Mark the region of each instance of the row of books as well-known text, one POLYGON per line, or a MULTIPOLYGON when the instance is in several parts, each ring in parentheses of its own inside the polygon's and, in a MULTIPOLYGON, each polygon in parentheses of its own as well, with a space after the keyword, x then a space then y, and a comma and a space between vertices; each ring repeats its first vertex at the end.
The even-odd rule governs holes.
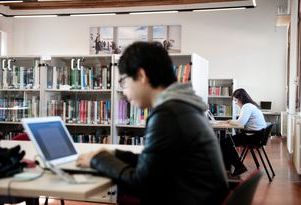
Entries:
POLYGON ((191 64, 181 64, 179 65, 174 65, 174 71, 177 77, 178 81, 178 82, 182 83, 186 83, 190 81, 191 79, 191 64))
POLYGON ((151 109, 142 109, 135 106, 124 99, 120 99, 118 102, 118 124, 125 125, 145 125, 147 117, 149 116, 150 110, 151 109))
POLYGON ((109 100, 89 101, 91 100, 51 100, 47 102, 47 116, 61 116, 64 122, 68 123, 83 124, 111 124, 111 101, 109 100))
POLYGON ((74 142, 79 143, 92 143, 96 144, 94 143, 101 144, 108 144, 109 140, 108 142, 109 136, 107 135, 99 135, 91 134, 87 135, 81 134, 72 134, 72 139, 73 137, 74 142))
POLYGON ((119 135, 118 138, 119 139, 118 142, 119 144, 132 145, 144 145, 145 139, 145 137, 143 136, 137 136, 122 134, 123 135, 119 135))
POLYGON ((39 115, 39 100, 36 96, 32 96, 32 99, 24 100, 24 98, 0 98, 0 121, 17 122, 19 122, 22 118, 29 117, 38 117, 39 115))
MULTIPOLYGON (((80 134, 71 134, 72 137, 74 142, 79 143, 93 143, 104 144, 108 144, 109 135, 100 135, 92 134, 88 135, 80 134)), ((23 132, 15 131, 17 132, 8 132, 3 135, 5 136, 2 136, 4 140, 12 140, 16 135, 23 134, 23 132)))
POLYGON ((208 92, 209 96, 231 96, 231 92, 230 87, 216 86, 209 86, 208 92))
POLYGON ((61 67, 47 67, 47 89, 75 89, 90 90, 111 89, 111 66, 89 67, 80 66, 80 69, 75 68, 61 67))
POLYGON ((228 105, 214 104, 209 104, 209 109, 214 116, 218 116, 223 117, 228 116, 232 116, 232 106, 228 105))
POLYGON ((33 68, 33 67, 29 68, 13 66, 12 67, 11 69, 1 69, 0 72, 0 89, 39 89, 40 85, 39 71, 38 67, 33 68))

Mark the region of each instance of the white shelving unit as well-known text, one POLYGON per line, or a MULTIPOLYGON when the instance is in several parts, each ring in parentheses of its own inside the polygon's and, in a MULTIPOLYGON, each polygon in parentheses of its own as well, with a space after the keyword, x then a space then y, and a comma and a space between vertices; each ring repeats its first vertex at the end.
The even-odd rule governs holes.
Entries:
MULTIPOLYGON (((123 122, 120 117, 120 99, 126 100, 122 90, 118 84, 119 75, 118 74, 117 63, 120 55, 90 55, 88 56, 52 56, 46 60, 42 61, 40 57, 24 57, 20 58, 26 63, 16 65, 19 66, 29 66, 29 62, 35 62, 35 67, 39 72, 39 86, 34 88, 1 87, 0 92, 9 94, 20 93, 25 96, 36 94, 40 99, 38 116, 43 117, 43 116, 56 115, 61 116, 71 134, 81 138, 89 137, 107 135, 106 143, 118 144, 122 140, 132 143, 143 143, 144 129, 147 116, 151 110, 141 110, 132 107, 132 112, 128 111, 123 122), (99 102, 102 101, 109 101, 110 118, 105 121, 98 120, 100 113, 93 119, 94 114, 95 106, 94 102, 99 102), (108 83, 110 80, 110 86, 104 87, 102 80, 104 78, 102 73, 104 66, 109 72, 109 77, 106 77, 108 83), (143 120, 140 116, 141 113, 147 114, 143 120), (120 139, 121 134, 126 138, 120 139), (84 106, 82 110, 80 106, 84 106), (82 113, 83 109, 86 113, 82 113)), ((208 61, 204 59, 196 54, 170 54, 175 68, 180 69, 187 78, 185 82, 190 81, 197 95, 201 96, 206 103, 208 96, 208 61)), ((21 127, 20 121, 12 122, 6 122, 0 122, 4 126, 10 124, 21 127)), ((0 84, 3 75, 0 70, 0 84)), ((21 62, 18 58, 15 62, 21 62)), ((127 108, 131 107, 129 103, 127 108)))
MULTIPOLYGON (((142 118, 137 116, 144 116, 144 110, 135 107, 128 102, 125 95, 123 93, 123 89, 119 85, 118 81, 120 78, 117 66, 114 69, 113 94, 114 101, 113 108, 114 111, 113 116, 114 120, 113 131, 113 143, 118 144, 122 143, 123 144, 143 144, 143 140, 145 124, 146 119, 144 117, 143 121, 142 118), (131 139, 137 138, 138 139, 135 141, 131 139)), ((117 65, 119 60, 120 55, 114 55, 115 65, 117 65)), ((147 110, 148 114, 151 111, 147 110)))
POLYGON ((205 103, 207 103, 208 95, 208 84, 209 62, 204 58, 198 55, 198 54, 193 53, 191 54, 172 54, 170 55, 172 59, 174 65, 187 64, 191 64, 191 69, 190 80, 192 84, 192 86, 197 95, 201 97, 205 103))
POLYGON ((215 117, 216 118, 220 120, 235 119, 238 113, 236 106, 233 102, 232 98, 232 94, 233 92, 236 88, 236 81, 233 79, 209 79, 208 82, 209 85, 208 90, 208 103, 210 111, 212 112, 215 117))
MULTIPOLYGON (((208 61, 196 54, 170 54, 174 67, 179 70, 180 68, 184 69, 189 68, 189 80, 192 84, 193 89, 195 90, 196 94, 203 98, 204 102, 207 103, 208 95, 208 61)), ((118 143, 122 137, 122 135, 128 136, 129 135, 137 136, 139 139, 143 136, 145 125, 145 120, 139 123, 132 123, 131 114, 127 113, 128 118, 128 122, 124 122, 124 120, 120 120, 120 116, 118 110, 120 110, 120 100, 125 100, 125 96, 123 94, 121 89, 118 84, 118 78, 119 80, 118 72, 114 72, 116 73, 114 81, 114 101, 115 99, 114 108, 115 112, 114 113, 115 125, 113 129, 115 134, 114 139, 115 139, 114 143, 118 143)), ((120 56, 116 55, 115 58, 115 62, 117 62, 120 56)), ((138 110, 138 114, 139 113, 144 111, 138 110)), ((180 71, 184 73, 186 71, 180 71)))
POLYGON ((22 126, 20 120, 25 117, 35 117, 39 116, 40 106, 40 69, 39 70, 40 57, 34 56, 1 56, 0 59, 1 68, 0 69, 0 128, 4 138, 6 139, 10 139, 18 132, 22 132, 22 126))
POLYGON ((112 118, 113 108, 112 104, 113 100, 112 94, 113 90, 113 67, 113 55, 93 55, 91 56, 52 56, 50 60, 46 62, 46 66, 42 70, 43 82, 40 87, 43 90, 41 103, 43 108, 40 116, 58 115, 61 116, 73 137, 75 141, 79 142, 86 141, 90 142, 105 143, 112 143, 112 128, 113 120, 112 118))

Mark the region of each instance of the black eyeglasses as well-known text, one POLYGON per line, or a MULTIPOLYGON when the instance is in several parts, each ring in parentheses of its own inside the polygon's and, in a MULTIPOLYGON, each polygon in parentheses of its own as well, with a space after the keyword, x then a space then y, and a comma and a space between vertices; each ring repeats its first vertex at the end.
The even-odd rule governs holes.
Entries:
POLYGON ((122 77, 118 80, 118 81, 120 88, 124 89, 125 87, 125 79, 129 77, 130 76, 126 75, 122 77))

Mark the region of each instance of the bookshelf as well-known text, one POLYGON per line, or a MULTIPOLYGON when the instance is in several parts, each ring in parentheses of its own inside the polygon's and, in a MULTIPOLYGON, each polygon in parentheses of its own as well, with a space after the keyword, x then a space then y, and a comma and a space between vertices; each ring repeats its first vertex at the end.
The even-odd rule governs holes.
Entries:
POLYGON ((233 92, 236 88, 236 83, 234 79, 209 79, 208 82, 209 86, 208 87, 208 103, 210 111, 212 112, 216 119, 222 120, 235 119, 237 111, 235 106, 232 100, 232 94, 233 92))
MULTIPOLYGON (((119 85, 118 81, 120 78, 117 66, 116 65, 114 75, 114 83, 113 81, 114 89, 113 95, 114 101, 114 111, 113 115, 114 121, 113 130, 113 143, 116 144, 144 145, 144 132, 146 120, 150 112, 150 109, 142 109, 137 107, 133 105, 128 101, 123 93, 123 89, 119 85)), ((117 64, 121 55, 115 55, 114 60, 117 64)))
MULTIPOLYGON (((23 99, 18 103, 26 106, 27 100, 34 100, 32 107, 36 107, 36 112, 22 111, 22 115, 16 114, 17 118, 9 121, 7 117, 0 122, 0 126, 6 127, 4 130, 8 130, 9 139, 12 135, 10 130, 22 130, 20 119, 24 117, 30 117, 61 116, 71 134, 76 142, 91 143, 99 143, 128 144, 139 145, 144 143, 144 132, 146 120, 151 111, 150 109, 141 109, 130 104, 126 99, 118 83, 119 76, 117 65, 120 55, 91 55, 87 56, 52 56, 41 61, 42 57, 20 57, 10 61, 10 66, 21 67, 25 69, 33 68, 33 85, 13 86, 9 86, 12 79, 8 78, 8 73, 3 72, 7 66, 8 61, 11 57, 1 57, 2 69, 0 72, 0 120, 4 113, 10 112, 8 104, 1 104, 1 98, 23 99), (9 82, 2 82, 5 75, 9 82)), ((196 54, 172 54, 171 57, 174 64, 175 73, 181 83, 191 82, 196 94, 202 97, 205 102, 207 102, 208 96, 208 62, 204 59, 196 54)))
POLYGON ((35 117, 39 116, 40 106, 40 71, 39 69, 40 57, 32 56, 25 57, 19 56, 1 56, 0 59, 1 66, 0 73, 0 126, 3 133, 5 139, 9 139, 22 130, 20 120, 25 117, 35 117))
MULTIPOLYGON (((143 144, 144 140, 144 131, 146 120, 151 110, 147 109, 142 110, 130 104, 125 98, 123 94, 121 89, 118 84, 118 78, 119 80, 118 72, 114 72, 116 73, 114 81, 114 98, 115 100, 114 107, 115 112, 114 113, 115 124, 113 128, 115 135, 116 135, 114 143, 119 144, 130 144, 134 145, 138 144, 143 144)), ((179 82, 182 83, 186 83, 191 82, 194 89, 197 95, 201 96, 203 100, 207 103, 208 95, 208 61, 196 54, 170 54, 174 66, 174 70, 179 82)), ((117 62, 120 56, 116 55, 115 58, 115 62, 117 62)))
POLYGON ((98 56, 52 56, 50 60, 46 61, 46 64, 42 70, 43 82, 41 85, 43 101, 41 101, 42 107, 41 116, 61 116, 72 136, 75 142, 96 143, 112 143, 112 120, 111 116, 112 110, 112 90, 113 59, 111 55, 98 56))

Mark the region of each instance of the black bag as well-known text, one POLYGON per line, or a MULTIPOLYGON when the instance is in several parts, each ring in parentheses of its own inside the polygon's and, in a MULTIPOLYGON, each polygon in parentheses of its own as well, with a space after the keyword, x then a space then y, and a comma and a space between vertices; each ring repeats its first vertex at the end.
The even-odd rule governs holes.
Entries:
POLYGON ((21 151, 21 149, 19 145, 16 146, 12 148, 1 148, 0 146, 0 178, 8 177, 20 172, 22 172, 26 164, 20 161, 23 159, 23 158, 25 154, 25 151, 21 151))

